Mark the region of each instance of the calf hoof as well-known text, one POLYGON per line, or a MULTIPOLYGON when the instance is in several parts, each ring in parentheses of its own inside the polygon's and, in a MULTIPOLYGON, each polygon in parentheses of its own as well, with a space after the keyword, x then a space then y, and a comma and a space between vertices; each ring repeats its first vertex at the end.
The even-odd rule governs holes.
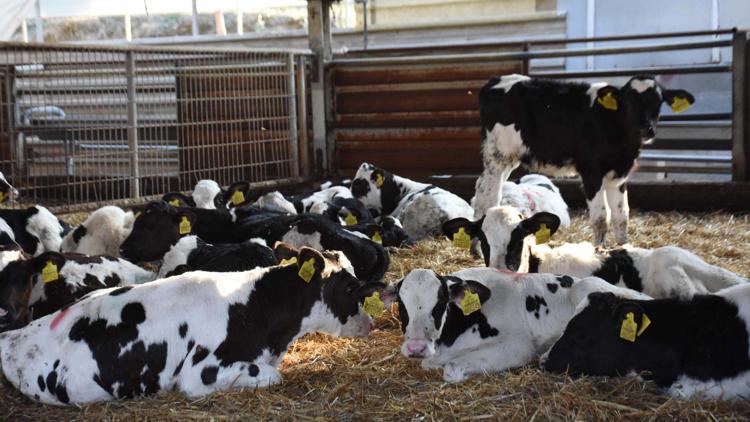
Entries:
POLYGON ((444 367, 443 372, 443 377, 444 381, 451 383, 456 383, 464 381, 467 377, 464 369, 458 366, 451 364, 449 364, 444 367))

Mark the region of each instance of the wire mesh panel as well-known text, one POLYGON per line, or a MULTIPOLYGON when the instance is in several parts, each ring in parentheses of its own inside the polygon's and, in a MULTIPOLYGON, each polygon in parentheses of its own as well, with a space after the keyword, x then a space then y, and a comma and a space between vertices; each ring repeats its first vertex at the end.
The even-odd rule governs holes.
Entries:
POLYGON ((241 180, 253 183, 273 181, 299 176, 297 147, 295 65, 304 68, 302 57, 286 51, 216 51, 173 49, 117 48, 0 44, 0 170, 28 201, 60 206, 135 198, 191 189, 199 179, 213 179, 223 186, 241 180))

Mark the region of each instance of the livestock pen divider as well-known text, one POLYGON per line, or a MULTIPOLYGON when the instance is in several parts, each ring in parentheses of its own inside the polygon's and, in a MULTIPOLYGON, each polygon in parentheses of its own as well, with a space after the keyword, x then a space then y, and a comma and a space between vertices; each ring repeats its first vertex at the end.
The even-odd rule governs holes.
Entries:
POLYGON ((169 191, 188 191, 200 179, 212 179, 225 186, 237 181, 247 181, 257 188, 300 182, 309 176, 307 132, 306 68, 310 51, 294 50, 149 47, 134 46, 116 47, 44 44, 0 43, 0 170, 26 201, 46 204, 58 211, 89 208, 97 204, 133 202, 154 198, 169 191))

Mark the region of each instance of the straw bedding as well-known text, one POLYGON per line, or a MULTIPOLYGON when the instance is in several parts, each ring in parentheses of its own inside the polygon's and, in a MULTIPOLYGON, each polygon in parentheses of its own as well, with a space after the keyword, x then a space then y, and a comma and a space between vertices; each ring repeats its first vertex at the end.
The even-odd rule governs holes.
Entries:
MULTIPOLYGON (((308 336, 294 344, 282 364, 283 384, 266 389, 222 392, 191 401, 176 393, 167 393, 148 398, 69 408, 56 408, 31 402, 6 384, 0 386, 0 418, 8 420, 39 419, 69 420, 78 419, 109 419, 116 420, 151 419, 214 419, 332 420, 406 419, 424 420, 532 420, 659 419, 682 420, 750 419, 750 402, 679 401, 661 394, 654 386, 623 378, 615 379, 592 377, 575 379, 543 373, 534 365, 503 373, 472 377, 468 381, 455 385, 443 383, 440 372, 422 370, 417 361, 408 360, 399 354, 401 331, 393 313, 387 313, 377 321, 376 329, 369 339, 334 339, 321 334, 308 336)), ((747 214, 701 214, 632 212, 631 217, 631 240, 635 245, 647 247, 674 244, 690 249, 705 259, 746 276, 750 275, 750 219, 747 214)), ((424 267, 443 273, 481 264, 466 252, 453 249, 447 240, 427 240, 412 249, 394 252, 387 281, 394 281, 413 268, 424 267)), ((582 213, 574 217, 572 228, 558 234, 558 240, 579 241, 591 239, 591 232, 582 213)), ((83 218, 75 214, 70 220, 77 223, 83 218)))

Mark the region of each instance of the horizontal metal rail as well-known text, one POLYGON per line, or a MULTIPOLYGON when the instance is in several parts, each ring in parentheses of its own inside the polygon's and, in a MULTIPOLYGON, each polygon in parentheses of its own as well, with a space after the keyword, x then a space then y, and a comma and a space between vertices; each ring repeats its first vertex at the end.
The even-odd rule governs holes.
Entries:
POLYGON ((655 153, 647 151, 645 151, 640 154, 640 160, 660 161, 683 162, 719 163, 731 163, 731 155, 725 156, 700 155, 694 154, 685 155, 679 154, 655 153))
POLYGON ((520 52, 509 52, 454 54, 423 56, 349 58, 351 59, 334 58, 325 64, 330 65, 362 66, 437 63, 497 61, 524 60, 551 58, 584 56, 630 54, 650 52, 701 49, 731 46, 731 40, 718 40, 714 41, 701 41, 681 43, 671 43, 621 47, 600 47, 580 49, 563 49, 520 52))
POLYGON ((549 71, 529 72, 529 76, 552 78, 578 78, 601 77, 631 76, 635 74, 649 74, 654 75, 667 74, 672 75, 685 74, 723 73, 732 71, 731 65, 692 65, 688 67, 673 67, 675 66, 620 69, 608 69, 585 71, 549 71))
POLYGON ((0 48, 9 48, 21 50, 40 51, 65 51, 80 52, 83 50, 90 52, 94 51, 103 53, 110 52, 126 53, 129 52, 158 53, 162 52, 167 53, 193 53, 197 55, 202 54, 234 52, 251 53, 277 53, 282 54, 291 53, 297 55, 311 56, 313 54, 311 50, 307 49, 255 48, 257 47, 239 49, 235 47, 224 47, 214 46, 210 47, 176 46, 147 46, 134 44, 122 45, 73 44, 59 43, 50 43, 0 42, 0 48))

